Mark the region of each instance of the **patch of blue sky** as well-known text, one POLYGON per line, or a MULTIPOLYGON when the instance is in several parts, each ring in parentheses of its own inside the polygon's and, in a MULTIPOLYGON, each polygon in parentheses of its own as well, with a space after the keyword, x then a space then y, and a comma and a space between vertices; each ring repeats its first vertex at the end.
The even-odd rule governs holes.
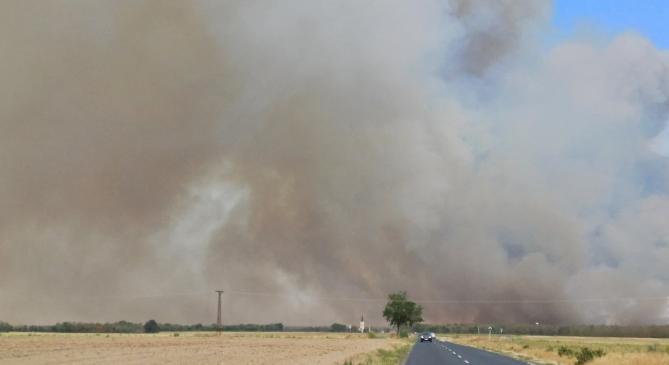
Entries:
MULTIPOLYGON (((585 35, 591 38, 612 38, 620 34, 631 32, 639 34, 646 38, 658 48, 669 51, 669 0, 554 0, 552 18, 552 31, 547 35, 546 42, 550 46, 570 38, 585 35)), ((669 128, 667 128, 652 141, 652 147, 657 153, 669 157, 669 128)))
POLYGON ((583 32, 588 32, 612 37, 625 32, 636 32, 647 38, 657 47, 663 49, 669 49, 669 0, 555 0, 552 19, 552 23, 554 31, 550 38, 555 42, 583 32))

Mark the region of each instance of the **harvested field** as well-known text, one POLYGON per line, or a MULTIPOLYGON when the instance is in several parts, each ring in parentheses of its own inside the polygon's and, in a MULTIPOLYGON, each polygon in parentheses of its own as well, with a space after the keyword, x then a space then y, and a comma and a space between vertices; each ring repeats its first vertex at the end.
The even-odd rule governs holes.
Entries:
POLYGON ((381 349, 389 349, 401 342, 393 339, 369 339, 365 336, 354 334, 261 333, 224 333, 220 336, 212 333, 196 333, 128 334, 69 334, 37 333, 9 333, 0 334, 0 364, 183 364, 188 363, 211 364, 340 364, 350 358, 381 349))
POLYGON ((585 348, 595 351, 600 349, 604 356, 594 358, 586 363, 591 365, 669 365, 669 339, 631 338, 573 337, 561 336, 494 336, 490 339, 486 336, 464 335, 440 336, 441 338, 457 343, 485 349, 502 353, 538 364, 565 365, 574 365, 577 360, 577 354, 585 348))

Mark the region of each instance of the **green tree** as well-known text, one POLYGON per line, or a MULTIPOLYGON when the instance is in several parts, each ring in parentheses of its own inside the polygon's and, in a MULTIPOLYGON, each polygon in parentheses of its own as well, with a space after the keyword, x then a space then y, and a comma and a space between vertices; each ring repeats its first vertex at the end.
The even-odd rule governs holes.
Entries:
POLYGON ((346 325, 338 323, 334 323, 330 326, 330 330, 333 332, 347 332, 348 328, 346 325))
POLYGON ((0 321, 0 332, 7 332, 12 331, 13 327, 8 323, 6 322, 0 321))
POLYGON ((144 332, 147 333, 156 333, 160 331, 159 327, 156 321, 152 319, 151 319, 144 324, 144 332))
POLYGON ((399 336, 401 326, 406 325, 412 326, 423 321, 422 316, 423 307, 409 300, 408 300, 406 292, 400 291, 402 292, 393 293, 388 296, 389 300, 384 309, 383 314, 384 318, 393 326, 397 328, 397 332, 399 336))

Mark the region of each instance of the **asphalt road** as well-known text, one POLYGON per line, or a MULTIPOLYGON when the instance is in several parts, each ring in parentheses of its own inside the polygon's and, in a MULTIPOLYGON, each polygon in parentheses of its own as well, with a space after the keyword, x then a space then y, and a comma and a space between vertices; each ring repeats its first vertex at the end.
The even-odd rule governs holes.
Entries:
POLYGON ((438 341, 434 343, 424 342, 426 343, 416 343, 406 361, 406 365, 431 365, 435 364, 446 365, 527 365, 527 363, 494 353, 470 347, 455 344, 448 342, 438 341))

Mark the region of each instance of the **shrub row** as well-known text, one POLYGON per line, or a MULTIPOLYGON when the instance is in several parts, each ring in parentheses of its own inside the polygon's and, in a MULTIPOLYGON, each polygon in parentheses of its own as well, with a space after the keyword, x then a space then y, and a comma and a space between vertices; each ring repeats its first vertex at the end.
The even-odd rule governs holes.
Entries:
POLYGON ((532 324, 446 324, 442 325, 434 324, 419 324, 414 326, 414 330, 419 332, 428 331, 443 333, 477 334, 480 330, 480 334, 487 334, 489 325, 494 328, 493 334, 499 334, 501 329, 503 329, 503 334, 524 335, 580 336, 589 337, 629 337, 652 338, 669 338, 669 325, 628 326, 600 325, 552 325, 542 324, 540 325, 532 324))
MULTIPOLYGON (((145 324, 122 321, 117 322, 105 323, 62 322, 52 325, 17 325, 13 326, 5 322, 0 322, 0 332, 52 332, 75 333, 140 333, 145 332, 145 324)), ((272 324, 248 324, 226 325, 222 326, 222 330, 234 332, 241 331, 283 331, 284 327, 282 323, 276 323, 272 324)), ((160 331, 214 331, 219 330, 215 324, 206 325, 200 324, 186 325, 166 323, 156 323, 160 331)))

